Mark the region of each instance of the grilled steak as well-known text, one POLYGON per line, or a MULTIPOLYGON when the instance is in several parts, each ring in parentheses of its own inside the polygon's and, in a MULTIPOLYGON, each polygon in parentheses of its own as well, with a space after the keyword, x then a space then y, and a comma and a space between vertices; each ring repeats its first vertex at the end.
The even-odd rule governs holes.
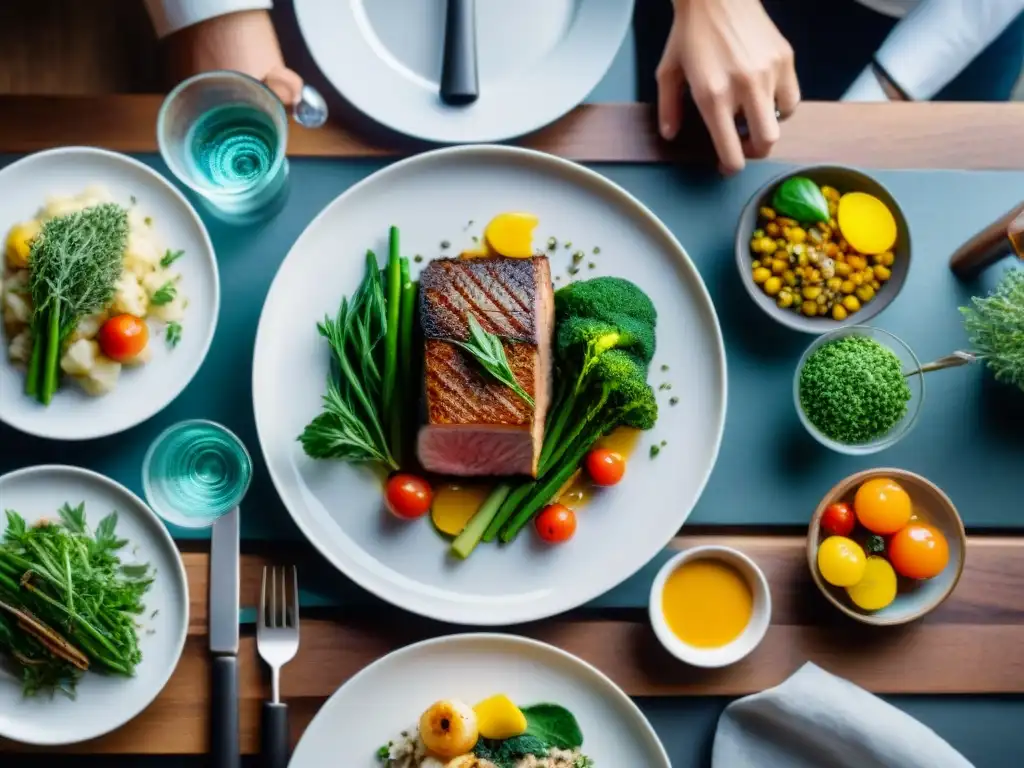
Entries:
POLYGON ((544 255, 527 259, 493 258, 436 260, 427 265, 420 277, 420 318, 425 338, 425 399, 426 423, 419 431, 417 446, 419 460, 426 470, 460 476, 536 474, 550 392, 551 346, 554 306, 549 263, 544 255), (534 408, 481 368, 473 356, 448 340, 468 340, 468 318, 471 313, 487 332, 500 336, 515 380, 535 399, 534 408))

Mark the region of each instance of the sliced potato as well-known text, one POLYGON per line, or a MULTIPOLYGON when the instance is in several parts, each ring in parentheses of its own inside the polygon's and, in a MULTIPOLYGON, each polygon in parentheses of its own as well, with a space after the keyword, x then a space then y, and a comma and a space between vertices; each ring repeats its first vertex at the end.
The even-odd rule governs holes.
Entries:
POLYGON ((90 395, 99 396, 109 393, 115 388, 122 368, 121 364, 101 355, 97 355, 92 368, 87 375, 75 378, 79 385, 90 395))
POLYGON ((75 341, 79 339, 91 339, 95 338, 103 324, 108 318, 108 313, 104 311, 91 315, 87 315, 80 320, 76 330, 72 333, 71 340, 75 341))
POLYGON ((90 374, 93 369, 100 354, 98 343, 88 339, 79 339, 68 346, 63 355, 60 362, 61 369, 70 376, 85 376, 90 374))
POLYGON ((3 315, 5 323, 12 326, 22 325, 26 324, 30 321, 32 313, 31 298, 26 294, 9 291, 5 291, 3 298, 3 315))
POLYGON ((32 347, 32 340, 30 331, 26 328, 12 338, 8 350, 9 357, 12 362, 21 363, 27 363, 31 355, 32 347))

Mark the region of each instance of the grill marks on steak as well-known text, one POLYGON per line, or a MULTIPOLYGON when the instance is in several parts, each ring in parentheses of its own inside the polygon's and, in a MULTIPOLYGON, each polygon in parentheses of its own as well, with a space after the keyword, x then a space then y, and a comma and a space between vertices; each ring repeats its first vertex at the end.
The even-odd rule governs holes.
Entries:
MULTIPOLYGON (((485 372, 468 354, 452 343, 436 339, 428 339, 426 343, 425 366, 425 381, 428 425, 486 424, 518 426, 529 425, 532 420, 534 410, 508 387, 485 372)), ((518 382, 530 395, 534 397, 533 357, 536 351, 532 345, 505 341, 503 345, 511 368, 518 382)))
POLYGON ((418 453, 421 464, 428 470, 453 475, 486 475, 535 474, 543 436, 543 425, 550 397, 551 335, 554 319, 554 305, 548 258, 541 256, 529 259, 487 258, 467 260, 447 259, 430 262, 421 275, 420 318, 425 337, 425 398, 427 422, 418 435, 418 453), (486 331, 499 335, 515 380, 536 400, 533 408, 481 368, 473 356, 448 340, 468 340, 468 316, 472 313, 486 331))
POLYGON ((537 344, 536 292, 535 275, 538 263, 548 264, 546 258, 516 259, 494 257, 475 259, 442 259, 431 262, 421 276, 421 293, 423 300, 421 316, 424 335, 428 338, 441 338, 465 341, 468 337, 468 314, 472 313, 484 329, 503 338, 537 344))

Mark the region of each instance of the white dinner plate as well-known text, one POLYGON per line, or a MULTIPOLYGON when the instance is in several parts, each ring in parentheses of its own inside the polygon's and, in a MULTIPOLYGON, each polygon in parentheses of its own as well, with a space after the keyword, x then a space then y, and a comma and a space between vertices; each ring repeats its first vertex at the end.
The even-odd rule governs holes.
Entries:
POLYGON ((292 757, 290 768, 379 768, 376 750, 417 722, 422 711, 439 699, 459 699, 471 705, 500 692, 522 707, 537 703, 557 703, 575 714, 584 738, 583 752, 594 760, 597 768, 671 768, 667 754, 650 724, 629 697, 601 672, 576 657, 547 644, 516 636, 496 634, 468 634, 443 637, 415 644, 389 654, 355 675, 333 694, 306 729, 292 757))
POLYGON ((204 224, 186 198, 160 174, 126 155, 89 147, 66 147, 32 154, 0 169, 0 231, 4 238, 15 223, 34 218, 50 196, 75 197, 94 184, 110 190, 116 202, 124 206, 137 205, 151 220, 158 240, 168 249, 184 251, 184 256, 174 263, 173 269, 181 274, 180 290, 187 299, 181 341, 172 351, 164 341, 164 324, 149 320, 152 361, 136 368, 124 368, 113 392, 100 397, 92 397, 66 379, 47 407, 24 394, 25 370, 10 363, 7 353, 8 339, 5 333, 0 364, 0 421, 26 433, 57 440, 85 440, 115 434, 147 420, 173 401, 200 368, 214 335, 219 308, 219 277, 213 247, 204 224))
POLYGON ((634 0, 478 0, 476 8, 480 97, 471 106, 447 106, 438 96, 444 34, 446 0, 338 0, 295 0, 296 17, 310 52, 322 72, 344 98, 364 114, 391 129, 416 138, 439 143, 500 142, 538 129, 560 117, 584 100, 608 70, 630 26, 634 0))
MULTIPOLYGON (((71 466, 47 465, 17 470, 0 476, 0 509, 15 509, 29 524, 45 517, 55 519, 57 511, 65 502, 74 505, 84 502, 87 523, 92 527, 113 510, 118 513, 116 534, 129 542, 118 554, 124 563, 149 563, 155 568, 155 580, 144 598, 146 612, 139 617, 142 660, 131 678, 87 672, 79 680, 75 700, 58 693, 51 698, 44 694, 29 698, 22 696, 21 683, 0 663, 0 737, 30 744, 51 746, 75 743, 101 736, 125 724, 144 710, 161 691, 175 669, 182 652, 188 628, 189 604, 186 574, 178 551, 162 523, 140 499, 123 486, 97 473, 71 466)), ((6 528, 6 518, 0 520, 0 530, 6 528)))
POLYGON ((364 588, 403 608, 441 620, 476 625, 496 625, 534 620, 574 608, 613 587, 641 568, 677 533, 696 502, 715 463, 723 430, 726 405, 726 366, 721 333, 712 303, 698 272, 672 233, 635 198, 596 172, 552 156, 517 148, 468 146, 436 150, 389 166, 349 189, 325 208, 293 245, 272 284, 259 322, 254 359, 253 386, 256 425, 269 472, 286 507, 309 540, 338 568, 364 588), (402 524, 383 513, 381 481, 373 472, 336 461, 313 461, 305 456, 296 437, 318 412, 328 372, 328 349, 315 324, 336 312, 341 298, 352 294, 364 276, 366 248, 386 255, 388 225, 400 226, 403 253, 437 257, 441 241, 450 241, 449 256, 470 245, 486 221, 501 211, 530 210, 541 217, 534 243, 542 247, 552 235, 561 242, 552 257, 552 272, 565 284, 572 253, 582 249, 596 266, 583 274, 627 276, 649 294, 658 311, 658 352, 651 367, 651 383, 671 382, 672 390, 658 391, 661 415, 630 461, 624 482, 599 494, 583 511, 573 541, 558 547, 540 546, 528 528, 509 546, 482 545, 465 561, 454 561, 428 519, 402 524), (667 440, 656 459, 648 456, 650 444, 667 440))

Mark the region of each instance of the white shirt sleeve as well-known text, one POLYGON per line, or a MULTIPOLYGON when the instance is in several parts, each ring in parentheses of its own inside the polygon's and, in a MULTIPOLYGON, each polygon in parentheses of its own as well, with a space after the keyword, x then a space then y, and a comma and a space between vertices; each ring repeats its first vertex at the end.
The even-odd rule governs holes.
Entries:
POLYGON ((250 10, 269 10, 272 6, 272 0, 145 0, 145 4, 156 30, 158 37, 162 38, 184 28, 215 17, 231 13, 250 10))
MULTIPOLYGON (((929 100, 950 82, 979 54, 1007 28, 1024 9, 1024 0, 924 0, 895 26, 876 54, 876 59, 900 88, 915 100, 929 100)), ((869 66, 842 97, 848 101, 877 101, 880 88, 873 72, 869 66)))

